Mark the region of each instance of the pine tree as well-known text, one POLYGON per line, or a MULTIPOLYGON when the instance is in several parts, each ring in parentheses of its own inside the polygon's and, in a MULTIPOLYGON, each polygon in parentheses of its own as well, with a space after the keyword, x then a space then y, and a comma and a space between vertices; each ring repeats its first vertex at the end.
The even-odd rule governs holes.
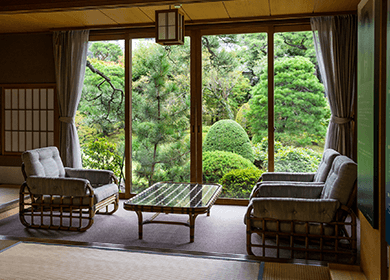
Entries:
POLYGON ((138 176, 148 179, 149 186, 158 181, 189 181, 189 169, 183 168, 183 166, 189 163, 189 142, 185 131, 188 131, 189 107, 189 101, 187 92, 181 92, 171 76, 171 65, 166 52, 163 47, 155 47, 150 50, 150 57, 140 62, 144 64, 142 68, 147 69, 144 76, 134 83, 133 98, 133 120, 132 124, 133 140, 133 160, 138 162, 138 167, 135 171, 138 176))
MULTIPOLYGON (((275 75, 274 80, 275 88, 274 92, 275 112, 275 138, 280 141, 286 144, 305 145, 317 144, 323 139, 326 132, 330 112, 327 101, 324 95, 324 87, 318 80, 314 73, 314 66, 308 58, 298 56, 296 57, 287 57, 279 59, 275 61, 275 75)), ((250 102, 250 109, 249 116, 253 134, 254 135, 253 142, 260 142, 262 138, 268 135, 268 126, 267 122, 268 116, 268 92, 267 69, 265 69, 260 81, 254 88, 252 92, 253 97, 250 102)))

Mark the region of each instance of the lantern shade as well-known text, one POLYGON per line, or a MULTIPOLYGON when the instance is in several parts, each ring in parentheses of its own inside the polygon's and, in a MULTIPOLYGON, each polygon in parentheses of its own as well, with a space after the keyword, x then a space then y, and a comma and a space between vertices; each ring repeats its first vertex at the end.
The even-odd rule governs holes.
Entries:
POLYGON ((184 44, 184 15, 177 9, 171 9, 167 10, 161 10, 155 11, 156 33, 156 42, 162 45, 180 45, 184 44))

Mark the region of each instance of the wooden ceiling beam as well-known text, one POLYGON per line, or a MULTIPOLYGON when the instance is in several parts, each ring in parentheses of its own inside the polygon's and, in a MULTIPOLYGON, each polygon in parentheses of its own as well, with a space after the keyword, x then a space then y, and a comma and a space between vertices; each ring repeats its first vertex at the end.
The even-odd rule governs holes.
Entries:
POLYGON ((102 8, 106 9, 109 8, 132 7, 154 6, 163 5, 185 4, 213 2, 223 2, 220 0, 151 0, 17 0, 19 1, 11 0, 3 0, 0 6, 0 14, 11 13, 46 12, 61 11, 77 10, 98 9, 102 8))

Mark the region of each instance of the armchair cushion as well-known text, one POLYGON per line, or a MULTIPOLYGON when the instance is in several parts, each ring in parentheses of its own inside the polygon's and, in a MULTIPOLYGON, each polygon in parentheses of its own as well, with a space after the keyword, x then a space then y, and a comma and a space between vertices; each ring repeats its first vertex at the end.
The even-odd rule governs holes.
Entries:
MULTIPOLYGON (((311 199, 319 198, 323 188, 324 184, 322 183, 317 183, 309 182, 305 183, 299 182, 264 182, 259 184, 257 188, 257 192, 256 197, 279 197, 302 198, 313 198, 311 199)), ((252 193, 251 197, 254 195, 252 193)))
POLYGON ((313 179, 314 182, 325 182, 325 181, 332 166, 332 164, 336 157, 337 157, 341 154, 340 153, 332 149, 326 149, 323 154, 322 159, 319 165, 316 173, 313 179))
POLYGON ((316 173, 312 172, 306 173, 301 172, 301 173, 281 172, 266 172, 261 175, 263 183, 264 182, 271 181, 295 181, 308 182, 312 182, 314 178, 316 173))
POLYGON ((25 170, 27 177, 32 176, 36 176, 59 177, 65 177, 65 172, 64 167, 62 162, 57 147, 45 147, 37 149, 26 151, 22 154, 22 160, 25 165, 25 170))
POLYGON ((33 194, 57 195, 70 196, 85 196, 87 193, 87 186, 89 183, 89 181, 85 179, 72 178, 58 177, 49 177, 30 176, 26 180, 28 186, 33 194))
MULTIPOLYGON (((58 195, 59 196, 53 195, 53 199, 48 195, 44 194, 43 197, 43 202, 40 198, 38 202, 48 204, 52 203, 54 204, 77 205, 90 205, 90 197, 85 194, 81 196, 71 199, 71 196, 77 196, 73 194, 67 196, 63 196, 62 198, 58 195)), ((113 195, 118 193, 118 188, 116 184, 108 184, 103 186, 99 187, 93 189, 95 196, 93 204, 95 204, 113 195)), ((86 193, 89 194, 89 191, 86 193)))
POLYGON ((325 183, 321 195, 321 199, 334 199, 338 200, 341 204, 346 205, 349 199, 353 189, 355 182, 357 178, 357 165, 354 161, 349 158, 345 156, 339 156, 334 160, 333 164, 325 183))
POLYGON ((93 186, 100 185, 108 184, 111 183, 111 179, 114 175, 113 171, 107 170, 82 169, 80 169, 65 167, 65 177, 83 178, 87 179, 93 186))
POLYGON ((102 186, 96 187, 93 188, 95 196, 95 203, 97 203, 110 196, 118 193, 118 187, 117 185, 113 183, 114 184, 107 184, 102 186))
POLYGON ((311 221, 315 222, 328 223, 333 221, 336 212, 341 204, 336 199, 313 199, 291 198, 253 198, 250 203, 253 204, 253 213, 255 217, 264 218, 269 218, 281 220, 288 220, 311 221))

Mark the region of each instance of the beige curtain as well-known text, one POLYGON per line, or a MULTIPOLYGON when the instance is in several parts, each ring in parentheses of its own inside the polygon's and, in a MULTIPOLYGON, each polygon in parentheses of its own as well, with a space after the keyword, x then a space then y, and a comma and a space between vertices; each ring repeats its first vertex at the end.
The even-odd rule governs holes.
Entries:
POLYGON ((60 153, 64 166, 78 168, 82 168, 80 148, 77 131, 74 121, 75 116, 81 95, 83 84, 86 65, 87 48, 89 37, 89 30, 82 30, 80 31, 62 31, 54 32, 53 40, 57 88, 57 93, 59 106, 60 126, 60 153))
POLYGON ((311 25, 313 32, 317 58, 322 79, 324 84, 332 115, 329 124, 326 139, 325 148, 332 148, 356 160, 354 154, 354 145, 356 145, 354 138, 355 122, 355 114, 354 105, 356 93, 357 50, 357 19, 356 15, 344 15, 340 16, 311 18, 311 25))

